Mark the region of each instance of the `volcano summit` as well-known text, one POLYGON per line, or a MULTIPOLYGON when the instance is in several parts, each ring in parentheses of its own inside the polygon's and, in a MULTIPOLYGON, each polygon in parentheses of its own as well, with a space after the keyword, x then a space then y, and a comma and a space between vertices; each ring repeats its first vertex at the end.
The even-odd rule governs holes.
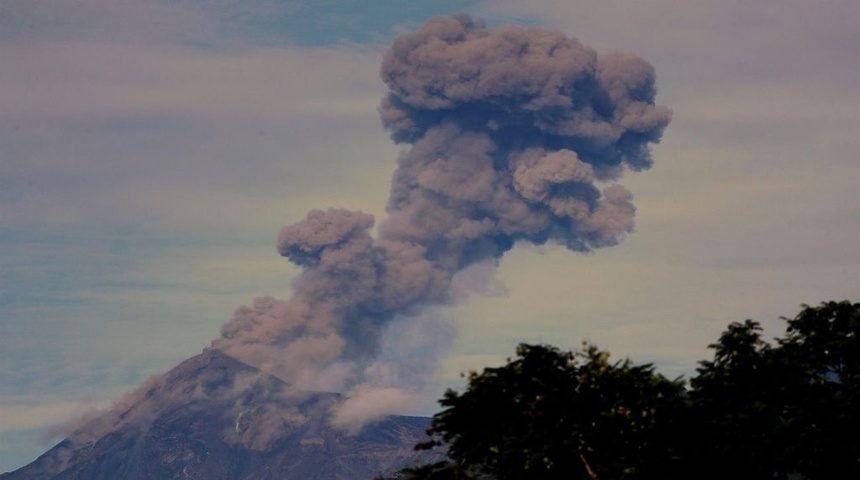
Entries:
POLYGON ((151 380, 127 396, 108 412, 81 422, 68 437, 30 464, 16 471, 0 475, 1 480, 101 480, 134 479, 142 480, 203 479, 207 480, 300 479, 338 480, 369 479, 421 460, 411 447, 423 438, 430 419, 415 417, 389 416, 354 435, 328 425, 329 410, 343 399, 336 393, 291 392, 287 383, 227 356, 215 349, 208 350, 187 360, 165 374, 151 380))

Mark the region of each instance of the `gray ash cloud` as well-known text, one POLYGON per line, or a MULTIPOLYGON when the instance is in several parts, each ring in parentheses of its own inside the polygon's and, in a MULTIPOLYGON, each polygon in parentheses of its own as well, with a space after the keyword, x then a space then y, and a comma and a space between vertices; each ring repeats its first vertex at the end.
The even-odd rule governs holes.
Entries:
MULTIPOLYGON (((639 171, 651 167, 650 144, 658 142, 671 117, 669 109, 655 104, 655 70, 645 61, 627 52, 598 53, 581 42, 555 31, 515 26, 488 28, 466 15, 430 20, 420 31, 399 36, 384 57, 380 75, 390 90, 378 107, 383 123, 395 142, 410 145, 398 158, 386 212, 375 238, 370 234, 375 220, 366 213, 337 209, 313 211, 302 221, 284 228, 279 235, 278 252, 304 269, 288 301, 265 297, 237 310, 212 346, 308 388, 350 389, 381 405, 382 397, 399 389, 398 381, 415 375, 398 374, 396 365, 387 365, 385 383, 369 378, 381 369, 377 359, 383 329, 396 318, 421 318, 424 307, 453 303, 452 281, 457 273, 477 264, 496 261, 519 242, 560 244, 577 253, 617 244, 633 230, 635 210, 630 192, 616 182, 626 170, 639 171)), ((441 344, 449 335, 432 335, 441 344)))

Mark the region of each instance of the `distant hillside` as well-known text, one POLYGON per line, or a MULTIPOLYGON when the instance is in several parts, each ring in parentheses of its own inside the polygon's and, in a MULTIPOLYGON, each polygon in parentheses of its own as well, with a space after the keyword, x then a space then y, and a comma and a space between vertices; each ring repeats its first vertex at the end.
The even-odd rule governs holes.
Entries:
POLYGON ((390 416, 353 436, 327 425, 328 411, 341 398, 337 393, 290 393, 288 384, 211 348, 146 384, 110 411, 85 422, 64 440, 32 463, 18 470, 0 475, 0 480, 111 480, 126 479, 149 480, 189 479, 212 480, 359 480, 394 471, 419 460, 412 447, 424 437, 430 418, 390 416))

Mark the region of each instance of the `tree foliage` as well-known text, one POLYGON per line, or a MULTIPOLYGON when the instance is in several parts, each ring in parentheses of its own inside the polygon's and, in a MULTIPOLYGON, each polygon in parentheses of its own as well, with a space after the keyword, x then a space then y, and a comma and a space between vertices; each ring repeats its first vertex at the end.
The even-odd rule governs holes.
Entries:
POLYGON ((434 416, 429 440, 418 448, 446 447, 450 461, 404 470, 396 477, 405 480, 620 479, 743 478, 747 479, 800 478, 819 480, 860 478, 860 325, 860 303, 825 302, 816 307, 804 306, 796 317, 787 319, 786 334, 772 343, 763 340, 759 322, 732 323, 712 346, 713 358, 701 361, 696 374, 689 382, 664 378, 650 365, 634 365, 630 360, 610 361, 608 353, 588 344, 578 351, 566 352, 550 346, 521 344, 506 365, 468 374, 468 385, 463 392, 448 390, 440 401, 442 410, 434 416))
POLYGON ((590 345, 579 352, 563 352, 551 347, 539 345, 519 345, 516 358, 503 367, 487 369, 482 373, 469 375, 469 388, 462 394, 449 390, 440 402, 444 409, 433 419, 433 429, 448 446, 450 455, 464 465, 481 465, 482 470, 500 480, 526 478, 567 479, 593 479, 598 473, 616 478, 628 478, 653 469, 653 454, 670 448, 665 430, 668 423, 660 420, 678 405, 682 384, 670 381, 655 373, 651 365, 635 366, 628 360, 611 363, 608 354, 590 345))
POLYGON ((692 379, 688 405, 697 428, 690 433, 701 447, 690 451, 688 457, 708 474, 704 478, 726 478, 743 474, 758 478, 788 478, 791 474, 811 479, 860 478, 860 441, 856 435, 860 430, 860 305, 845 301, 823 303, 817 307, 804 306, 796 318, 783 318, 787 323, 786 334, 773 345, 761 340, 761 326, 756 322, 733 323, 713 346, 714 359, 701 362, 696 376, 692 379))

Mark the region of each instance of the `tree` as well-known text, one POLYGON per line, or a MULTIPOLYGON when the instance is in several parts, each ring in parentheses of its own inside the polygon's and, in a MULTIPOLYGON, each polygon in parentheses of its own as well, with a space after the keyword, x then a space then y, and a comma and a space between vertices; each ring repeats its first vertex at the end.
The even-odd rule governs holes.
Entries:
POLYGON ((783 384, 782 372, 777 372, 771 360, 771 346, 761 339, 761 325, 749 319, 743 323, 732 323, 715 344, 709 345, 714 351, 713 360, 700 362, 697 376, 691 380, 688 404, 689 416, 693 421, 686 433, 694 447, 687 452, 688 460, 702 472, 701 478, 771 478, 780 448, 772 438, 774 425, 778 424, 782 411, 773 408, 773 385, 783 384))
POLYGON ((813 479, 860 478, 860 443, 856 434, 860 429, 860 304, 844 302, 824 302, 818 307, 804 306, 795 318, 783 318, 787 323, 786 334, 772 345, 761 340, 761 328, 757 322, 733 323, 714 346, 714 360, 700 362, 697 376, 691 380, 690 407, 697 428, 689 433, 700 447, 689 451, 690 461, 707 473, 704 478, 788 478, 792 475, 813 479))
POLYGON ((780 340, 775 360, 793 375, 793 382, 788 382, 783 394, 783 407, 788 417, 784 429, 785 437, 796 439, 785 449, 786 456, 793 461, 793 466, 797 472, 809 478, 860 478, 860 441, 857 436, 860 431, 860 304, 844 301, 823 303, 816 308, 806 306, 794 319, 785 319, 788 323, 787 335, 780 340))
POLYGON ((490 477, 483 474, 476 468, 465 468, 451 461, 442 461, 431 464, 403 469, 395 475, 394 479, 399 480, 490 480, 490 477))
POLYGON ((860 303, 826 302, 816 307, 804 306, 795 318, 786 318, 787 332, 773 343, 763 341, 761 324, 752 320, 732 323, 712 346, 713 358, 701 362, 687 388, 681 379, 669 380, 657 373, 650 364, 636 366, 629 360, 610 362, 608 353, 588 344, 581 351, 565 352, 550 346, 521 344, 506 365, 469 374, 465 391, 448 390, 440 401, 443 408, 432 420, 431 439, 419 448, 447 447, 450 461, 402 471, 398 478, 406 480, 645 479, 790 479, 828 480, 860 478, 860 328, 860 303))
POLYGON ((518 357, 499 368, 487 368, 481 373, 470 373, 468 388, 463 393, 448 389, 440 403, 444 409, 433 418, 431 432, 436 437, 424 447, 445 444, 453 461, 449 468, 458 471, 476 470, 499 480, 526 479, 657 478, 657 473, 676 468, 674 424, 671 419, 672 413, 683 405, 683 382, 669 380, 655 373, 652 365, 634 366, 630 360, 610 362, 608 353, 590 344, 578 352, 563 352, 550 346, 520 344, 516 351, 518 357))

